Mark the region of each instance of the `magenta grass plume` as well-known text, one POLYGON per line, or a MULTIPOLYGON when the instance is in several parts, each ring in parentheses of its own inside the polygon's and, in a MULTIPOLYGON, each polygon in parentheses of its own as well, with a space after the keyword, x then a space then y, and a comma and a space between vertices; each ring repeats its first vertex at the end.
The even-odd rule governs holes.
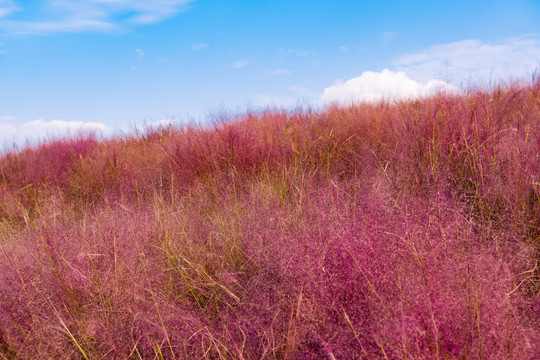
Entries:
POLYGON ((453 96, 441 94, 427 99, 328 108, 324 111, 266 112, 248 114, 209 126, 164 127, 129 136, 101 140, 89 135, 56 140, 6 153, 0 157, 0 358, 6 359, 540 359, 540 81, 527 85, 513 85, 453 96))

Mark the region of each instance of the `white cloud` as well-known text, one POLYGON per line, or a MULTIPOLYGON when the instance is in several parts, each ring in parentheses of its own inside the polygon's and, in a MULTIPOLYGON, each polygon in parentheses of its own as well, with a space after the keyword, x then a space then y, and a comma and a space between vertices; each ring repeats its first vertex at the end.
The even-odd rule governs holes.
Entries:
POLYGON ((196 51, 200 51, 208 47, 209 45, 206 43, 199 43, 191 46, 191 49, 196 51))
POLYGON ((10 123, 0 123, 0 139, 3 140, 4 144, 9 141, 15 141, 17 132, 17 127, 14 125, 10 123))
POLYGON ((305 56, 307 56, 309 54, 308 51, 304 50, 292 49, 288 50, 287 49, 287 54, 292 54, 300 57, 305 56))
POLYGON ((299 49, 289 49, 279 48, 277 49, 280 54, 291 55, 301 57, 309 55, 309 52, 305 50, 299 49))
POLYGON ((51 137, 63 137, 88 132, 94 132, 103 134, 110 131, 109 127, 103 123, 91 122, 55 120, 47 121, 40 119, 19 124, 14 122, 16 117, 10 116, 3 116, 0 119, 7 122, 0 123, 0 142, 7 144, 14 143, 23 144, 27 140, 31 142, 41 139, 45 139, 51 137))
POLYGON ((145 55, 143 50, 141 49, 137 49, 135 50, 136 52, 138 57, 142 59, 142 57, 143 59, 145 55))
POLYGON ((39 119, 21 124, 18 128, 19 132, 30 135, 40 136, 49 135, 56 136, 54 135, 73 134, 82 131, 100 131, 104 132, 108 130, 108 128, 105 124, 96 122, 69 121, 57 120, 46 121, 42 119, 39 119))
POLYGON ((12 0, 0 0, 0 18, 6 17, 14 13, 20 9, 12 0))
POLYGON ((325 105, 336 103, 344 105, 361 102, 375 102, 383 100, 392 100, 422 97, 432 95, 440 91, 455 93, 459 92, 459 89, 441 80, 429 80, 425 84, 419 83, 409 78, 405 72, 396 72, 386 69, 379 73, 368 71, 364 72, 361 76, 351 79, 345 82, 337 81, 333 86, 327 87, 321 97, 321 102, 325 105))
POLYGON ((172 126, 176 124, 176 120, 174 119, 163 119, 152 123, 153 126, 160 127, 167 127, 172 126))
POLYGON ((383 43, 386 44, 387 44, 398 37, 398 33, 393 31, 386 31, 381 34, 383 39, 383 43))
POLYGON ((496 83, 501 80, 515 79, 531 75, 540 65, 540 34, 534 34, 513 38, 509 38, 491 42, 485 42, 475 39, 469 39, 451 43, 436 45, 417 53, 399 56, 393 62, 397 69, 404 71, 413 78, 423 81, 432 78, 444 79, 452 83, 457 84, 469 81, 480 82, 492 81, 496 83))
POLYGON ((233 68, 243 68, 247 66, 256 59, 252 58, 249 58, 251 59, 244 59, 235 61, 231 66, 233 68))
POLYGON ((133 130, 137 133, 143 134, 148 132, 150 130, 166 129, 170 127, 174 127, 174 126, 179 124, 179 120, 172 118, 166 118, 156 121, 146 121, 142 124, 136 124, 131 128, 125 128, 123 132, 129 133, 133 130))
POLYGON ((282 69, 276 69, 274 70, 269 73, 273 76, 275 76, 284 75, 290 74, 292 73, 288 70, 282 69))
MULTIPOLYGON (((194 0, 154 0, 150 1, 140 0, 41 0, 32 10, 40 9, 35 18, 40 20, 10 20, 6 19, 0 21, 0 29, 7 33, 16 34, 37 34, 61 32, 102 31, 119 30, 130 26, 155 23, 174 16, 185 9, 194 0)), ((17 10, 25 10, 14 7, 12 0, 0 0, 0 18, 6 18, 17 10)))
POLYGON ((17 118, 13 116, 8 115, 6 116, 0 116, 0 121, 3 122, 8 122, 13 121, 17 118))
POLYGON ((20 10, 20 7, 12 0, 0 0, 0 18, 9 16, 10 15, 20 10))
POLYGON ((21 35, 36 34, 43 34, 59 32, 71 32, 94 31, 98 32, 115 30, 119 28, 115 24, 105 21, 89 19, 64 19, 57 21, 39 22, 17 21, 0 21, 0 30, 3 30, 8 33, 21 35))

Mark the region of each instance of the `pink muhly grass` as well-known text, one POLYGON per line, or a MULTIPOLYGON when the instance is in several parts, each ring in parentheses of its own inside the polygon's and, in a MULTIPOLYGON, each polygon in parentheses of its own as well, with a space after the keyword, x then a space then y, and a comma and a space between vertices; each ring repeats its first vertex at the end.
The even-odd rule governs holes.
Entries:
POLYGON ((530 359, 540 354, 539 221, 540 85, 535 83, 458 96, 439 95, 425 100, 334 108, 321 112, 266 112, 246 115, 230 122, 218 122, 210 127, 159 128, 129 137, 98 141, 93 137, 59 140, 6 154, 0 160, 0 355, 4 358, 226 358, 252 359, 493 358, 530 359))

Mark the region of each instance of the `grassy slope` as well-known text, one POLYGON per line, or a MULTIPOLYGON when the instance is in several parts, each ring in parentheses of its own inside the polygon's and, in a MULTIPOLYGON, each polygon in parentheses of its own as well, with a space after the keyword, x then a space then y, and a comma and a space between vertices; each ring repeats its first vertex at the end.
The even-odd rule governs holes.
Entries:
POLYGON ((444 358, 531 358, 540 353, 539 223, 540 219, 540 83, 454 97, 440 96, 426 100, 331 109, 322 113, 267 113, 248 116, 210 128, 163 129, 140 136, 98 142, 92 136, 55 141, 0 157, 0 358, 243 358, 247 359, 444 358))

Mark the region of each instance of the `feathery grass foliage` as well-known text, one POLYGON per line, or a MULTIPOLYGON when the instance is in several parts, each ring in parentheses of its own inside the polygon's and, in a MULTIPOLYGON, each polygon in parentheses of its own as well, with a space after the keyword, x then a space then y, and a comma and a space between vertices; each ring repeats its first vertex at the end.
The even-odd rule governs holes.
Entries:
POLYGON ((514 85, 457 96, 438 95, 428 99, 330 108, 322 112, 268 112, 247 115, 208 127, 159 128, 129 137, 103 140, 88 136, 59 140, 4 154, 0 159, 0 356, 5 359, 70 358, 77 359, 128 358, 279 359, 486 358, 531 359, 540 352, 540 81, 529 85, 514 85))

